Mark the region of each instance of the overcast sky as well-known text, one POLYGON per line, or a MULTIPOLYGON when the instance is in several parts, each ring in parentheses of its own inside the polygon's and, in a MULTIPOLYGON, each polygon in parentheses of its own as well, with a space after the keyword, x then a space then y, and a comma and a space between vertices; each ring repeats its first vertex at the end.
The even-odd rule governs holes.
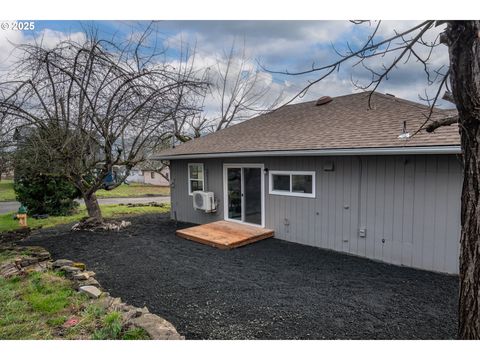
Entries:
MULTIPOLYGON (((366 40, 376 23, 360 25, 355 25, 347 21, 163 21, 156 24, 165 46, 169 48, 169 55, 172 59, 178 55, 177 51, 181 44, 196 44, 198 66, 207 66, 224 51, 228 51, 234 41, 238 44, 245 44, 245 51, 252 64, 260 64, 269 70, 286 70, 291 72, 309 69, 313 65, 322 65, 335 61, 338 57, 331 45, 342 51, 346 49, 347 43, 354 48, 359 46, 366 40)), ((34 36, 43 36, 45 40, 53 43, 68 36, 81 38, 82 29, 93 24, 103 36, 126 36, 132 31, 140 31, 150 22, 128 21, 35 21, 35 31, 0 31, 0 65, 2 69, 8 68, 10 62, 8 56, 13 43, 19 43, 27 41, 34 36)), ((379 91, 416 101, 427 92, 432 95, 437 89, 437 84, 428 85, 423 66, 413 58, 408 63, 399 65, 392 73, 391 77, 380 86, 379 91)), ((323 95, 335 96, 359 91, 352 85, 352 80, 363 84, 368 83, 370 74, 359 66, 353 68, 351 63, 347 63, 337 72, 313 87, 301 101, 311 100, 323 95)), ((311 80, 315 80, 318 75, 314 73, 304 76, 273 75, 268 71, 264 71, 266 79, 272 82, 274 91, 283 91, 289 96, 293 96, 311 80)), ((378 39, 385 38, 397 31, 407 28, 419 22, 411 21, 384 21, 378 33, 378 39)), ((437 69, 448 64, 448 55, 446 46, 439 46, 434 51, 430 60, 431 69, 437 69)), ((393 57, 375 58, 368 65, 378 70, 393 57)), ((428 41, 433 41, 442 28, 435 28, 424 38, 428 41)), ((419 45, 416 51, 423 55, 428 49, 419 45)), ((448 106, 442 102, 440 106, 448 106)))

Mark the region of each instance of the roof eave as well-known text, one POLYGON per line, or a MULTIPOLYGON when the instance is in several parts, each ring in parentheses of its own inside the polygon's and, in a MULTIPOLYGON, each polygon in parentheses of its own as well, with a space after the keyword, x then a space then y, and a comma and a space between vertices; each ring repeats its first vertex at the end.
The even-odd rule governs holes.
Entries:
POLYGON ((433 154, 461 154, 461 149, 459 145, 444 145, 440 146, 423 146, 415 147, 411 146, 399 147, 356 148, 322 149, 300 150, 282 150, 260 151, 229 152, 217 153, 203 153, 189 154, 167 155, 158 154, 151 157, 152 160, 171 160, 194 159, 217 158, 259 157, 270 156, 331 156, 366 155, 410 155, 433 154))

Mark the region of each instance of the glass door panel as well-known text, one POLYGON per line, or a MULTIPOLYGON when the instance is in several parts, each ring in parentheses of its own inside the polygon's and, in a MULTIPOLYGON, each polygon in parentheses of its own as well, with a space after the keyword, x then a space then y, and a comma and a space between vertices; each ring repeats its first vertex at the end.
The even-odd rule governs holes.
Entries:
POLYGON ((227 168, 227 178, 228 214, 228 218, 241 221, 242 219, 242 168, 227 168))
POLYGON ((243 168, 244 196, 244 222, 260 225, 262 224, 262 200, 261 177, 261 168, 243 168))

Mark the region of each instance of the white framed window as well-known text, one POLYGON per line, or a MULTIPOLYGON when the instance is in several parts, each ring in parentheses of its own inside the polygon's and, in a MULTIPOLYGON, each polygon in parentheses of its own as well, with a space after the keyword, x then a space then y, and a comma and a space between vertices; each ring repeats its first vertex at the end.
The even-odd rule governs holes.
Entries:
POLYGON ((188 163, 188 182, 189 196, 195 191, 204 191, 204 167, 203 163, 188 163))
POLYGON ((315 198, 315 171, 269 171, 269 193, 275 195, 281 195, 302 197, 315 198))

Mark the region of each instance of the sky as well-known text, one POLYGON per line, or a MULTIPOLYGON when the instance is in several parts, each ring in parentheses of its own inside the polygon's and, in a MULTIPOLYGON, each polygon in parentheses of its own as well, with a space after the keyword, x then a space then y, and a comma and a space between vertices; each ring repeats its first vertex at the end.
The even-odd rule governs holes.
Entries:
MULTIPOLYGON (((175 61, 179 53, 179 49, 187 44, 196 48, 196 67, 208 67, 235 43, 237 47, 244 47, 245 53, 252 67, 258 67, 265 81, 270 84, 272 100, 281 91, 286 100, 293 97, 306 85, 317 78, 320 74, 314 73, 298 76, 271 73, 275 71, 292 72, 307 70, 312 67, 332 63, 340 58, 334 49, 345 51, 347 47, 358 48, 368 37, 378 22, 356 25, 348 21, 160 21, 155 24, 170 61, 175 61)), ((96 27, 101 36, 110 37, 126 37, 133 32, 141 31, 151 22, 145 21, 35 21, 35 30, 23 31, 4 30, 0 32, 0 70, 6 70, 13 61, 10 55, 13 44, 29 41, 34 37, 42 37, 44 41, 53 44, 67 37, 81 39, 83 30, 92 26, 96 27)), ((428 84, 423 65, 412 57, 407 63, 401 63, 381 85, 378 91, 415 101, 422 102, 419 97, 425 96, 425 92, 431 96, 437 91, 438 83, 428 84)), ((294 101, 306 101, 315 99, 321 96, 337 96, 360 91, 353 83, 368 84, 371 73, 361 66, 353 66, 353 61, 342 65, 340 69, 311 88, 306 95, 294 101)), ((407 29, 421 21, 383 21, 377 35, 377 39, 384 39, 403 29, 407 29)), ((446 46, 440 45, 434 51, 429 62, 430 69, 445 69, 448 63, 448 54, 446 46)), ((372 58, 368 64, 370 68, 379 70, 393 59, 393 54, 382 57, 372 58)), ((431 30, 427 33, 424 40, 433 41, 443 29, 439 27, 431 30)), ((427 54, 428 48, 419 45, 416 49, 417 54, 427 54)), ((210 99, 206 107, 215 107, 215 99, 210 99)), ((448 103, 441 101, 439 105, 443 107, 449 107, 448 103)))

